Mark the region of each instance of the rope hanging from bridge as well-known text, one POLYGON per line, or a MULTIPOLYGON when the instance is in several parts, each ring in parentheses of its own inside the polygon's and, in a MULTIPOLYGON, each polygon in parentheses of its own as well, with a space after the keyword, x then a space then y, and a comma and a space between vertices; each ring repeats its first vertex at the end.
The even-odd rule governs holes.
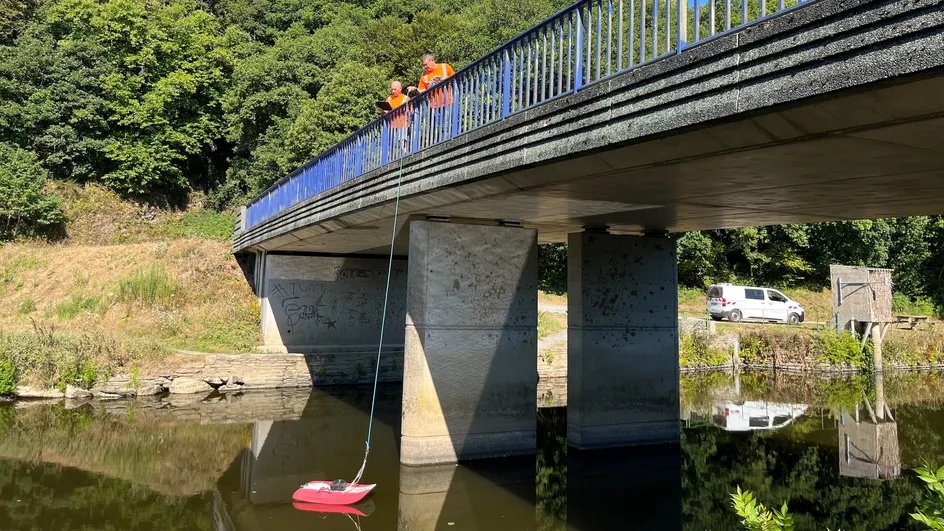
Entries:
POLYGON ((392 229, 383 307, 381 319, 380 335, 375 366, 375 373, 367 434, 365 442, 365 455, 361 466, 355 477, 348 485, 353 486, 359 482, 366 468, 369 453, 378 382, 379 378, 379 370, 387 312, 393 260, 394 254, 394 244, 396 236, 400 196, 403 173, 403 161, 405 157, 406 151, 405 147, 400 157, 393 222, 392 229))

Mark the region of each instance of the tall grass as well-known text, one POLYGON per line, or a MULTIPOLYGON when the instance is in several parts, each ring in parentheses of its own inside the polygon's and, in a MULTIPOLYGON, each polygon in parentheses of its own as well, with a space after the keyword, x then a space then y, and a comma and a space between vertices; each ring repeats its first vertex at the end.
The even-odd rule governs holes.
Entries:
POLYGON ((103 302, 101 298, 96 296, 88 296, 77 294, 71 294, 68 298, 61 301, 55 306, 55 315, 61 319, 71 319, 84 312, 103 313, 107 310, 107 304, 103 302))
POLYGON ((118 284, 117 297, 119 301, 127 303, 140 303, 147 306, 169 305, 175 296, 177 289, 177 284, 166 272, 162 266, 155 264, 148 268, 140 270, 127 277, 119 279, 118 284))
POLYGON ((35 325, 32 333, 12 333, 0 332, 0 394, 7 394, 18 385, 26 384, 49 388, 53 387, 63 389, 69 384, 89 388, 98 380, 119 369, 128 367, 136 361, 163 355, 166 351, 163 346, 154 342, 127 338, 118 338, 102 334, 69 334, 58 332, 54 329, 35 325))

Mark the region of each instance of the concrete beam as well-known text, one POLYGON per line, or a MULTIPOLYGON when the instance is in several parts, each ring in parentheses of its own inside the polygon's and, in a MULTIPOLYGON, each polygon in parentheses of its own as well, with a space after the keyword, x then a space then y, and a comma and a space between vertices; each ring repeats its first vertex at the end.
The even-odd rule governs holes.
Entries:
POLYGON ((568 443, 580 449, 678 442, 679 430, 677 285, 675 240, 661 237, 622 236, 592 232, 570 234, 568 251, 568 443))
POLYGON ((514 227, 470 225, 416 220, 411 222, 402 419, 401 463, 411 465, 446 463, 474 459, 535 452, 537 363, 537 231, 514 227))

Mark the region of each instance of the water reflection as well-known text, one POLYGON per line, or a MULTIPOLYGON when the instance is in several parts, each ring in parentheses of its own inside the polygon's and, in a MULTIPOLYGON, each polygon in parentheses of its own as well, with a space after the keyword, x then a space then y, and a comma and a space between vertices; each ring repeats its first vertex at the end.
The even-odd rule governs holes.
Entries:
POLYGON ((844 476, 887 480, 897 478, 901 472, 901 464, 897 423, 894 418, 886 400, 884 389, 884 375, 878 372, 875 376, 875 408, 864 392, 861 403, 857 402, 851 411, 845 406, 840 407, 839 436, 840 451, 839 456, 840 474, 844 476), (864 407, 864 415, 859 414, 864 407))
POLYGON ((381 388, 367 478, 380 484, 372 497, 346 514, 303 511, 291 504, 291 492, 305 480, 349 477, 360 464, 370 399, 368 387, 197 398, 177 396, 154 400, 18 407, 0 406, 0 529, 197 529, 239 531, 278 529, 464 529, 565 531, 617 528, 648 529, 734 529, 739 525, 730 509, 729 494, 738 486, 752 490, 766 504, 789 502, 800 529, 911 529, 907 513, 913 510, 923 488, 907 470, 926 460, 944 465, 944 378, 936 374, 813 378, 777 373, 713 374, 684 377, 680 383, 683 434, 680 446, 581 452, 566 449, 566 407, 543 408, 538 414, 538 450, 535 457, 491 460, 451 466, 413 468, 399 465, 400 388, 392 385, 381 388))

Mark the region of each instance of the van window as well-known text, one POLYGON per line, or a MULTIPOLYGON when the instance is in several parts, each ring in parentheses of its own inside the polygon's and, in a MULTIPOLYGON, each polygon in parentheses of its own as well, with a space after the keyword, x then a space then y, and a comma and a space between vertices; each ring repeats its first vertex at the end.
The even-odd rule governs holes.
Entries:
POLYGON ((780 302, 788 302, 785 296, 773 290, 767 290, 768 297, 771 301, 780 302))
POLYGON ((722 291, 721 287, 715 286, 711 286, 707 294, 708 298, 722 298, 722 291))
POLYGON ((764 294, 763 290, 757 289, 745 289, 745 298, 753 300, 764 300, 764 294))

